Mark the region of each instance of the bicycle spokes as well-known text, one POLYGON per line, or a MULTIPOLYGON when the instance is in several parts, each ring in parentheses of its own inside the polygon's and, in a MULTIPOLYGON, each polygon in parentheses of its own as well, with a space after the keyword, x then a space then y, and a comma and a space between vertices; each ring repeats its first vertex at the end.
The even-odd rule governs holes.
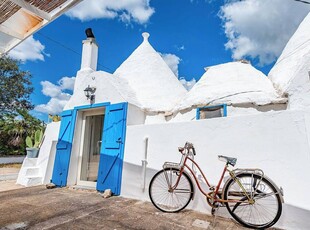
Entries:
POLYGON ((152 202, 156 207, 162 211, 169 212, 176 212, 181 210, 187 206, 191 199, 193 195, 193 186, 191 181, 188 175, 184 173, 180 174, 178 169, 168 169, 168 168, 158 172, 153 178, 150 183, 149 190, 149 194, 152 202))
POLYGON ((228 182, 224 192, 224 199, 230 200, 230 203, 227 203, 227 209, 236 220, 244 225, 249 227, 266 228, 272 225, 277 221, 280 216, 282 208, 280 198, 278 193, 274 186, 267 180, 263 178, 258 175, 247 173, 249 174, 244 173, 237 176, 236 178, 232 179, 228 182))

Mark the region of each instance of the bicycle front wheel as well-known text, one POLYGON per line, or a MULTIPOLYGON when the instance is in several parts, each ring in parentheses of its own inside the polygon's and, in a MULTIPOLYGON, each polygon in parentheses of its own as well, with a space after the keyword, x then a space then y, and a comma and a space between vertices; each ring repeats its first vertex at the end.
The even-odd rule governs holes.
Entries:
POLYGON ((260 229, 264 229, 270 227, 276 223, 280 217, 282 210, 282 204, 281 200, 280 195, 277 190, 271 182, 267 179, 255 174, 247 173, 242 173, 236 176, 237 180, 231 178, 224 187, 223 195, 224 200, 229 200, 232 202, 227 202, 226 205, 227 209, 234 219, 243 225, 250 228, 260 229), (238 182, 243 186, 244 191, 238 183, 238 182))
POLYGON ((158 209, 164 212, 176 212, 180 211, 186 207, 189 203, 193 196, 193 184, 190 178, 186 172, 183 172, 181 176, 179 169, 171 168, 166 168, 156 173, 152 179, 149 186, 149 196, 154 206, 158 209), (175 186, 178 180, 180 175, 179 183, 175 186))

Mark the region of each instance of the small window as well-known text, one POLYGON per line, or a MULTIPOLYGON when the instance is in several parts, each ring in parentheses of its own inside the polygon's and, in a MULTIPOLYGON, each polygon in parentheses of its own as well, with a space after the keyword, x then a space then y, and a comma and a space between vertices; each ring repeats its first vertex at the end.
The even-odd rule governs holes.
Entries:
POLYGON ((205 107, 197 108, 196 117, 197 120, 202 119, 207 119, 219 117, 226 117, 227 115, 227 108, 226 104, 222 104, 224 105, 209 106, 205 107))

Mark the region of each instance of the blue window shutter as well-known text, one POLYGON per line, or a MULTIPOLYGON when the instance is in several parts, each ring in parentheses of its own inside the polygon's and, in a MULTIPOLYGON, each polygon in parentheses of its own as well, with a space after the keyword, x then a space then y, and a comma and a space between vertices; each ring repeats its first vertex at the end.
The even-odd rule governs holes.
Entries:
POLYGON ((58 140, 56 147, 56 152, 53 171, 52 178, 52 182, 57 186, 62 187, 67 185, 67 179, 70 160, 72 145, 74 133, 76 113, 76 110, 67 110, 62 113, 60 129, 58 140))
POLYGON ((197 108, 196 111, 196 120, 199 120, 200 118, 200 108, 197 108))
POLYGON ((122 174, 123 160, 126 129, 127 107, 127 103, 121 103, 117 104, 113 104, 106 107, 106 112, 105 116, 103 133, 102 138, 102 144, 100 154, 100 160, 98 173, 97 188, 98 191, 103 191, 106 189, 111 189, 114 195, 118 195, 120 194, 122 174))
POLYGON ((223 116, 226 117, 227 117, 227 104, 223 104, 223 116))

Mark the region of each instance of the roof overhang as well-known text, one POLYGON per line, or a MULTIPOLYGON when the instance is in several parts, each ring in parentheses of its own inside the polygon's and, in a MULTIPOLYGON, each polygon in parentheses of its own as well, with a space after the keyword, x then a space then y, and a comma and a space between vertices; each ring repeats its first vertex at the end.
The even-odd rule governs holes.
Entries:
POLYGON ((77 4, 83 0, 0 0, 0 56, 6 53, 28 37, 64 13, 77 4))

